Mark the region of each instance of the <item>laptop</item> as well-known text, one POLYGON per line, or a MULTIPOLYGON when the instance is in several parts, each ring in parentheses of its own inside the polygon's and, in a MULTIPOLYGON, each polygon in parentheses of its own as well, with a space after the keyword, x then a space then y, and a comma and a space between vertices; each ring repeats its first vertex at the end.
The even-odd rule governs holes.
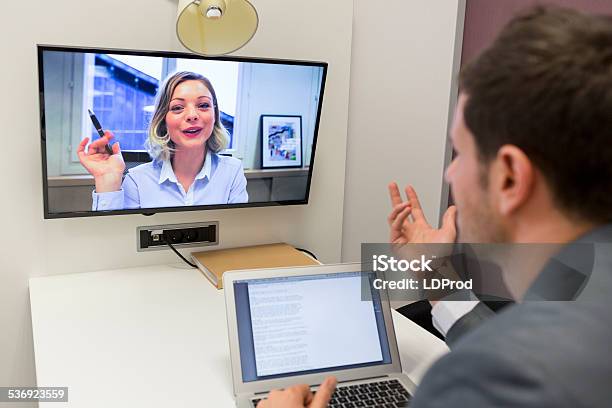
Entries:
POLYGON ((223 281, 225 296, 234 394, 238 408, 255 407, 271 390, 306 383, 315 391, 327 376, 334 375, 338 380, 338 386, 330 401, 329 407, 408 407, 415 385, 402 371, 389 303, 385 292, 374 289, 371 283, 374 278, 373 272, 362 272, 361 263, 345 264, 235 271, 223 273, 223 281))

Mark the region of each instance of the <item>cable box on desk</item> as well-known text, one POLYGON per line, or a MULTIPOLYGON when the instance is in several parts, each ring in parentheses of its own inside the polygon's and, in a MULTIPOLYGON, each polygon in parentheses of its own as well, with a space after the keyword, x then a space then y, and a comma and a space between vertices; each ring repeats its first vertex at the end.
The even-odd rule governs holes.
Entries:
POLYGON ((317 265, 319 262, 306 254, 285 243, 278 243, 253 246, 207 251, 195 252, 191 254, 193 261, 214 286, 221 290, 223 284, 222 277, 223 273, 230 270, 251 269, 283 267, 317 265))

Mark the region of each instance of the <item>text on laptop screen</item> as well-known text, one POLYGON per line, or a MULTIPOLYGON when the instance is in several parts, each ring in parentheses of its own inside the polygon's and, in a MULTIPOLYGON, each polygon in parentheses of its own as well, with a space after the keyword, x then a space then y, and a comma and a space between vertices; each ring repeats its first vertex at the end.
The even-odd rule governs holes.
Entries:
POLYGON ((380 297, 374 292, 371 301, 362 301, 362 272, 246 280, 234 282, 242 376, 244 382, 329 371, 340 370, 392 363, 380 297))

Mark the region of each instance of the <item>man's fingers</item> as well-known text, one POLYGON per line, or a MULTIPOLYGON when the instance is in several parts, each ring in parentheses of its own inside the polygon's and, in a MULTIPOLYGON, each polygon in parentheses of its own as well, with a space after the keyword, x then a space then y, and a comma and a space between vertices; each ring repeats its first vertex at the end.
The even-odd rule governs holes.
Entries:
POLYGON ((453 205, 446 210, 443 216, 441 229, 446 230, 455 230, 456 226, 456 215, 457 211, 456 206, 453 205))
POLYGON ((388 217, 388 224, 391 226, 394 222, 398 215, 400 213, 410 206, 410 203, 406 202, 404 202, 395 206, 392 211, 388 217))
POLYGON ((299 384, 287 388, 283 391, 279 391, 282 392, 287 392, 293 395, 303 396, 303 398, 306 398, 311 392, 309 386, 305 384, 299 384))
POLYGON ((312 394, 308 385, 304 384, 300 384, 281 390, 276 389, 271 391, 268 395, 266 399, 261 401, 257 406, 258 408, 279 407, 279 408, 288 406, 293 407, 302 407, 306 405, 306 401, 312 400, 312 394))
POLYGON ((392 207, 394 207, 403 202, 402 198, 400 194, 399 188, 396 182, 393 182, 388 185, 388 188, 392 207))
POLYGON ((327 407, 333 393, 336 387, 337 381, 335 377, 328 377, 320 386, 315 394, 313 399, 308 408, 323 408, 327 407))
POLYGON ((116 142, 116 143, 112 145, 112 148, 113 154, 119 154, 121 152, 119 142, 116 142))
POLYGON ((414 209, 421 209, 421 206, 416 192, 414 188, 410 185, 408 185, 405 189, 406 194, 414 209))
POLYGON ((408 217, 411 213, 412 209, 410 206, 408 206, 398 214, 391 225, 391 229, 400 231, 401 230, 404 223, 408 217))
POLYGON ((289 392, 292 396, 293 401, 302 405, 306 405, 307 401, 312 400, 312 393, 309 386, 305 384, 299 384, 286 389, 286 392, 289 392))
POLYGON ((422 221, 427 222, 427 221, 422 210, 422 208, 416 192, 414 188, 410 185, 405 188, 406 194, 411 205, 413 209, 412 216, 414 219, 414 221, 422 221))

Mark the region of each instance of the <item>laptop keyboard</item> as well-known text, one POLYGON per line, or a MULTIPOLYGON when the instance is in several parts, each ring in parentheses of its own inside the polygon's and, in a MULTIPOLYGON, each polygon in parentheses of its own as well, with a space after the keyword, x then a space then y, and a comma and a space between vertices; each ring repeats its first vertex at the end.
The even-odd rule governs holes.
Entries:
MULTIPOLYGON (((411 397, 409 393, 398 380, 388 380, 354 385, 338 386, 331 399, 329 405, 330 408, 346 408, 369 407, 388 407, 393 408, 408 407, 411 397)), ((254 408, 262 399, 253 399, 254 408)))

